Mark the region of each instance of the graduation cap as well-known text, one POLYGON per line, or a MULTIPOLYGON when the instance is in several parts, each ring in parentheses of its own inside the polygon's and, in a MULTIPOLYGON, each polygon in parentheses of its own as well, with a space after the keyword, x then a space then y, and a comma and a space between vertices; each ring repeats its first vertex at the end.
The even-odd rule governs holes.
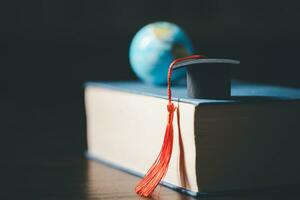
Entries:
POLYGON ((231 86, 230 67, 241 62, 237 60, 225 59, 207 58, 203 56, 194 55, 180 60, 173 64, 173 71, 181 68, 186 67, 187 86, 188 96, 192 98, 220 99, 228 99, 231 94, 231 86))

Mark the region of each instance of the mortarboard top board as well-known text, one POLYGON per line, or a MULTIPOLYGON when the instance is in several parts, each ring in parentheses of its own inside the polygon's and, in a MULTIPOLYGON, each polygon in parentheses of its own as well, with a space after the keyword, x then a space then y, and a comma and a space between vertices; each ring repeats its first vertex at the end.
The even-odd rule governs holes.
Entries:
POLYGON ((206 57, 202 58, 194 59, 182 61, 174 65, 173 70, 179 69, 185 67, 186 67, 187 84, 187 88, 188 96, 192 98, 219 99, 226 99, 230 98, 231 94, 231 87, 230 66, 234 64, 238 64, 241 62, 237 60, 227 59, 205 58, 206 57))

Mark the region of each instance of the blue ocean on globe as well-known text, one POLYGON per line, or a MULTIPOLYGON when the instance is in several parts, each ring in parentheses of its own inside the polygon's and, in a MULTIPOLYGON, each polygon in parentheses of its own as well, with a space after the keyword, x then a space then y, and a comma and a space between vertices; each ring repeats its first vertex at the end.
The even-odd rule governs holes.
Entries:
MULTIPOLYGON (((147 83, 155 85, 163 85, 167 83, 167 78, 168 68, 170 64, 174 59, 187 56, 193 54, 193 50, 191 42, 185 33, 180 27, 175 24, 167 22, 157 22, 146 25, 137 32, 132 41, 130 45, 129 54, 129 58, 131 66, 136 75, 142 80, 147 83)), ((172 77, 172 81, 177 80, 181 78, 185 75, 185 70, 181 69, 173 72, 172 77)))

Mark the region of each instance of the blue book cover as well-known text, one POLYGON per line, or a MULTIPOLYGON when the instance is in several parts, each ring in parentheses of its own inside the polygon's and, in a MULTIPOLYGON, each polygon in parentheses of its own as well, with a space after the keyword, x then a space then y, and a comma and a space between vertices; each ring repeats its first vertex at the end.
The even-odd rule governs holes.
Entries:
MULTIPOLYGON (((231 99, 200 99, 190 98, 187 96, 186 85, 183 84, 172 86, 172 98, 177 101, 189 103, 196 105, 202 104, 237 103, 257 102, 280 101, 285 100, 289 101, 298 100, 300 99, 300 89, 280 86, 261 84, 248 83, 236 81, 232 81, 231 88, 231 99)), ((141 82, 127 81, 129 82, 88 82, 84 85, 87 87, 90 86, 106 88, 114 90, 118 90, 126 92, 167 99, 167 86, 159 86, 147 85, 141 82)))

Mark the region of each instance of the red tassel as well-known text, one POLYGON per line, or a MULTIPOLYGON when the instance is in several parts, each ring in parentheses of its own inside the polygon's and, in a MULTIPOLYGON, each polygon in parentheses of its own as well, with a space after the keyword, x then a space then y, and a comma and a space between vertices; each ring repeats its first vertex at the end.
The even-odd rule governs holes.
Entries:
POLYGON ((173 145, 173 139, 174 135, 173 130, 173 119, 176 108, 171 101, 172 97, 171 90, 171 78, 174 65, 179 62, 191 59, 198 59, 204 57, 199 55, 194 55, 183 58, 180 58, 175 60, 170 64, 168 74, 168 100, 169 102, 167 106, 168 114, 168 121, 166 129, 162 147, 160 152, 158 156, 144 177, 138 184, 135 189, 135 192, 139 195, 145 197, 149 197, 166 174, 167 172, 172 153, 173 145))

